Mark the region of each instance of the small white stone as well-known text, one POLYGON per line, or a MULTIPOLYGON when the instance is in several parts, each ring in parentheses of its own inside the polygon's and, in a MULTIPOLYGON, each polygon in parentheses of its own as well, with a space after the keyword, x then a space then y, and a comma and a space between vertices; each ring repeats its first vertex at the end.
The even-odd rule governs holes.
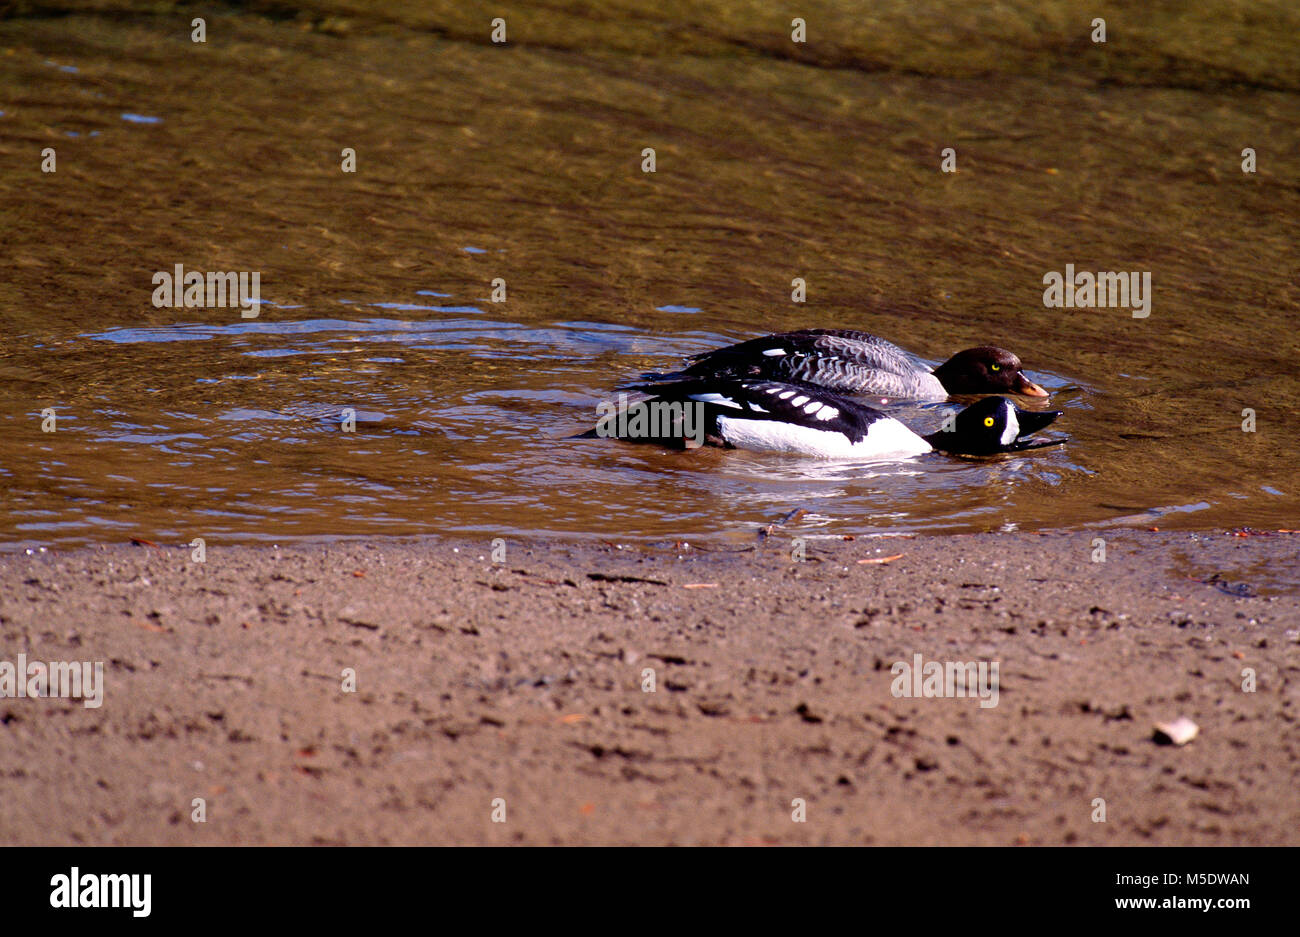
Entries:
POLYGON ((1199 726, 1187 717, 1180 717, 1172 721, 1155 724, 1155 740, 1162 744, 1184 745, 1196 737, 1199 732, 1199 726))

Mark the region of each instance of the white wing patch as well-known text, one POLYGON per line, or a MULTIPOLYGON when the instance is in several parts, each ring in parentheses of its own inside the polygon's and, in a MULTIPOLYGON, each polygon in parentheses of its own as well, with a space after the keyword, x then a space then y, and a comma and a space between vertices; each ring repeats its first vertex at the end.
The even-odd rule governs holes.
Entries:
POLYGON ((796 407, 800 407, 807 403, 809 399, 806 395, 799 395, 790 401, 792 406, 796 407))
POLYGON ((711 403, 739 410, 743 409, 737 402, 718 393, 703 393, 699 394, 689 395, 690 399, 706 403, 711 403))
POLYGON ((833 419, 838 416, 840 411, 836 408, 828 405, 822 405, 820 410, 816 415, 818 420, 827 421, 833 419))
POLYGON ((819 411, 823 405, 818 401, 815 400, 804 407, 804 412, 810 415, 819 411))
POLYGON ((791 390, 787 390, 779 394, 779 398, 783 400, 787 400, 795 394, 795 391, 791 390))
POLYGON ((778 348, 763 350, 763 356, 783 356, 787 353, 784 349, 778 348))

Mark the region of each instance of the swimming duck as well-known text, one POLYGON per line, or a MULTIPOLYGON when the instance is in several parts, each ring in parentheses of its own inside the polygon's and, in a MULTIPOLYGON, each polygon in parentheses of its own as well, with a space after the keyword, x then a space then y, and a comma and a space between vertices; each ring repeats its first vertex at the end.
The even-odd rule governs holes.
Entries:
POLYGON ((808 329, 765 336, 689 357, 690 365, 677 373, 646 376, 653 380, 670 380, 695 377, 716 379, 755 378, 804 383, 841 393, 902 399, 941 400, 955 394, 1012 393, 1044 398, 1049 394, 1025 375, 1018 356, 997 346, 979 346, 961 351, 933 370, 891 342, 858 330, 808 329))
POLYGON ((609 436, 690 445, 689 436, 698 443, 755 451, 788 453, 839 459, 888 460, 907 458, 937 450, 955 454, 979 456, 1028 450, 1056 443, 1026 439, 1060 417, 1060 411, 1024 411, 1003 397, 987 397, 965 408, 935 433, 919 435, 893 417, 846 397, 808 385, 763 380, 687 379, 675 383, 643 385, 632 388, 655 396, 628 406, 619 425, 612 414, 586 436, 609 436), (644 431, 620 432, 627 424, 626 414, 641 406, 644 431))

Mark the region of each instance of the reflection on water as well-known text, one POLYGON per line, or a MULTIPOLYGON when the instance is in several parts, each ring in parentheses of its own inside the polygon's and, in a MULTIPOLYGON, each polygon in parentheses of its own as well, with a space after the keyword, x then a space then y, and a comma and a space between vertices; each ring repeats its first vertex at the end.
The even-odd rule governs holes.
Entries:
MULTIPOLYGON (((599 18, 564 0, 539 13, 502 0, 513 38, 505 50, 477 38, 477 19, 448 1, 339 8, 325 0, 297 5, 293 22, 224 10, 219 41, 200 50, 156 16, 81 14, 0 19, 0 119, 12 152, 58 145, 57 173, 1 172, 0 547, 140 538, 172 542, 453 533, 744 540, 798 507, 789 534, 1030 529, 1126 523, 1165 527, 1300 527, 1295 437, 1300 148, 1293 14, 1277 9, 1244 24, 1231 4, 1202 3, 1187 21, 1134 10, 1111 58, 1059 36, 1069 2, 1000 5, 976 16, 934 2, 881 3, 854 14, 813 1, 828 41, 792 51, 764 5, 744 0, 683 4, 631 0, 599 18), (645 372, 675 369, 684 356, 765 332, 816 326, 867 328, 935 361, 971 344, 1004 344, 1050 392, 1067 445, 987 461, 932 455, 898 464, 848 464, 716 450, 677 452, 571 436, 593 425, 596 404, 645 372), (1066 265, 1152 272, 1152 314, 1043 308, 1042 275, 1066 265), (250 320, 235 309, 154 309, 151 274, 180 264, 191 270, 257 271, 266 296, 250 320), (1261 153, 1259 172, 1243 176, 1238 152, 1247 142, 1261 153), (956 146, 961 172, 939 173, 939 151, 956 146), (641 172, 642 147, 657 147, 657 173, 641 172), (356 149, 358 172, 339 171, 341 148, 356 149), (807 303, 790 302, 793 277, 807 281, 807 303), (1257 415, 1257 432, 1241 432, 1245 409, 1257 415)), ((923 433, 938 425, 944 407, 900 407, 898 415, 923 433)))

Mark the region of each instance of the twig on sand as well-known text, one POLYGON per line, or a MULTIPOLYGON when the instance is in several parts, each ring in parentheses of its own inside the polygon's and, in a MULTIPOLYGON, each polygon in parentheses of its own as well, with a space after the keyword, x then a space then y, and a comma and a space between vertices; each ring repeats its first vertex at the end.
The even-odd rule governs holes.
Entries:
POLYGON ((865 564, 883 564, 891 562, 901 558, 907 554, 898 554, 885 557, 868 558, 857 561, 858 565, 865 564))

